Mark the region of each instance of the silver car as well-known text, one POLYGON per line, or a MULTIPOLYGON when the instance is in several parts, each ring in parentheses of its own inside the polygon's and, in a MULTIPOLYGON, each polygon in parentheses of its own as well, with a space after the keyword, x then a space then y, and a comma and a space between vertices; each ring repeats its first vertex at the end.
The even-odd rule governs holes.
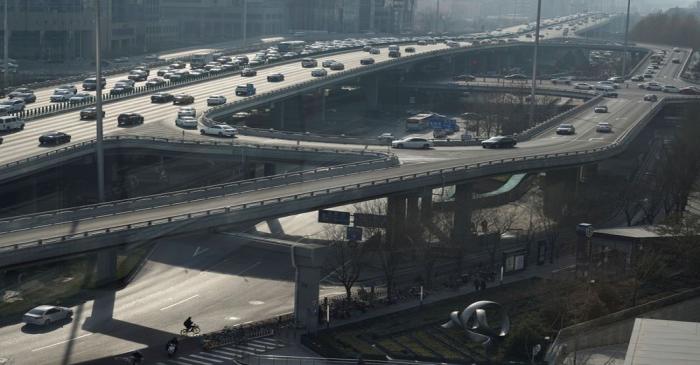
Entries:
POLYGON ((70 309, 65 307, 46 305, 41 305, 25 313, 23 317, 23 322, 29 325, 47 325, 51 323, 71 318, 74 312, 70 309))

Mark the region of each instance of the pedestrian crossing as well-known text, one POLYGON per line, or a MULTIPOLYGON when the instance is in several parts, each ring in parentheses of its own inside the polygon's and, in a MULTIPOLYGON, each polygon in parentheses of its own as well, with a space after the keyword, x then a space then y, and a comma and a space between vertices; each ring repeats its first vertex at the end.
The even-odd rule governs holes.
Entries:
POLYGON ((235 345, 225 346, 206 351, 199 352, 176 357, 172 359, 156 363, 156 365, 218 365, 231 364, 234 360, 239 360, 249 355, 261 354, 269 351, 288 346, 284 341, 271 337, 266 338, 261 338, 249 341, 243 345, 235 345))

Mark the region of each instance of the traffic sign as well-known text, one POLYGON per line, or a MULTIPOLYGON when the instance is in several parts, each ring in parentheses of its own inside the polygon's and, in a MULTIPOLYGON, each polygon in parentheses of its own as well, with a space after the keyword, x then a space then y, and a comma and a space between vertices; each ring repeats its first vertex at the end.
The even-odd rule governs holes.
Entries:
POLYGON ((318 222, 323 223, 339 224, 346 225, 350 225, 350 213, 346 212, 329 210, 318 210, 318 222))
POLYGON ((354 216, 354 225, 358 227, 386 228, 387 224, 387 216, 383 215, 369 214, 360 213, 356 213, 352 216, 354 216))
POLYGON ((576 230, 577 234, 590 238, 593 236, 594 230, 592 224, 586 223, 579 223, 577 226, 576 230))
POLYGON ((363 232, 362 228, 356 227, 347 227, 346 235, 346 239, 350 241, 361 241, 363 232))

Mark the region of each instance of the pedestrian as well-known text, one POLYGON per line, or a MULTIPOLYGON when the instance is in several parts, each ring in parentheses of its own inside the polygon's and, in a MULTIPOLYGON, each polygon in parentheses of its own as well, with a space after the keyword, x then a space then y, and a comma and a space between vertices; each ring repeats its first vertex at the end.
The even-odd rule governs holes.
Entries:
POLYGON ((483 278, 480 283, 481 289, 482 291, 486 290, 486 286, 487 286, 486 282, 483 278))
POLYGON ((480 289, 480 283, 478 279, 476 277, 473 281, 474 286, 474 290, 477 291, 481 290, 480 289))

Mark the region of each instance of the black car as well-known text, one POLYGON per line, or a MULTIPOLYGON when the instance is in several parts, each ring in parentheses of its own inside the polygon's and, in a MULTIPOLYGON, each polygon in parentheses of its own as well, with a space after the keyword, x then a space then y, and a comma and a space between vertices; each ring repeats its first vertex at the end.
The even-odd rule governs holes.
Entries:
POLYGON ((500 148, 513 147, 518 143, 513 137, 507 136, 496 136, 483 141, 482 142, 482 148, 500 148))
POLYGON ((375 60, 372 58, 364 58, 360 60, 360 64, 363 65, 370 65, 375 63, 375 60))
POLYGON ((154 103, 165 103, 170 102, 174 100, 174 96, 172 94, 166 93, 157 93, 151 96, 151 102, 154 103))
POLYGON ((284 75, 280 73, 275 73, 277 74, 268 75, 267 77, 267 81, 270 82, 279 82, 284 81, 284 75))
POLYGON ((194 103, 195 98, 191 95, 183 94, 178 94, 174 96, 172 101, 174 106, 175 105, 185 105, 194 103))
POLYGON ((39 141, 40 145, 48 145, 46 144, 56 145, 70 142, 71 136, 63 132, 52 131, 44 134, 39 137, 39 141))
POLYGON ((456 81, 473 81, 476 79, 475 76, 471 75, 466 75, 460 75, 453 77, 453 80, 456 81))
POLYGON ((507 80, 525 80, 529 78, 526 75, 522 74, 512 74, 504 77, 507 80))
POLYGON ((257 71, 255 69, 247 68, 243 68, 240 73, 242 77, 252 77, 257 75, 257 71))
POLYGON ((137 113, 123 113, 118 116, 117 122, 118 120, 118 126, 136 125, 141 124, 144 122, 144 117, 141 115, 137 113))
POLYGON ((118 95, 127 94, 134 91, 134 88, 128 85, 119 85, 121 86, 116 86, 112 89, 110 91, 110 95, 118 95))
MULTIPOLYGON (((87 107, 89 108, 82 109, 80 112, 80 119, 83 120, 89 120, 96 119, 97 117, 97 111, 96 107, 87 107)), ((106 111, 102 110, 102 118, 106 117, 105 116, 105 112, 106 111)))
POLYGON ((407 47, 403 50, 407 53, 415 53, 415 51, 416 51, 414 47, 407 47))
POLYGON ((167 81, 161 78, 153 78, 149 80, 148 80, 145 85, 148 87, 156 87, 160 86, 165 85, 167 81))

